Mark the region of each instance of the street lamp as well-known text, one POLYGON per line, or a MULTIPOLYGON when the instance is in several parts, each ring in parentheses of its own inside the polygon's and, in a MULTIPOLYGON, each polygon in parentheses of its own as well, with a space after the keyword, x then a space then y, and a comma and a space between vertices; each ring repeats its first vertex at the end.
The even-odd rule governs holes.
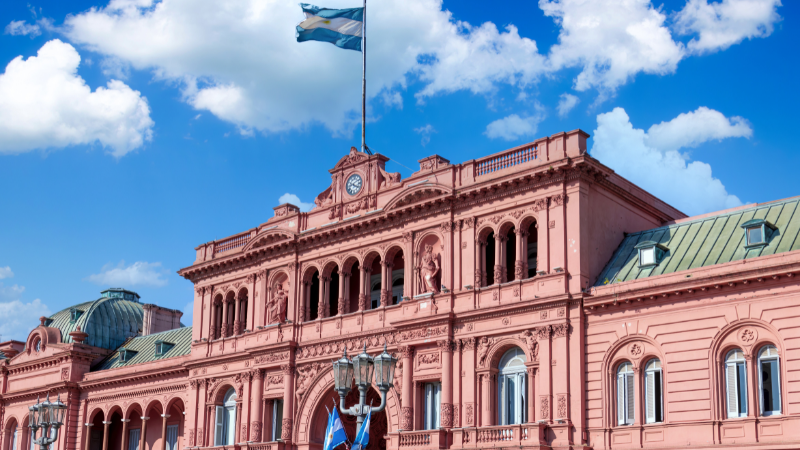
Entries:
POLYGON ((50 444, 56 441, 58 436, 58 430, 63 424, 63 420, 67 406, 60 401, 60 394, 55 402, 50 401, 48 392, 47 399, 43 402, 39 402, 39 398, 37 398, 37 403, 29 407, 29 428, 31 428, 31 434, 32 442, 40 446, 41 450, 47 450, 50 444), (41 427, 42 431, 41 437, 35 439, 37 432, 41 427), (55 433, 51 432, 55 429, 55 433))
POLYGON ((386 396, 388 391, 393 385, 393 376, 397 359, 388 354, 385 345, 383 353, 373 358, 367 354, 365 343, 363 352, 351 360, 347 359, 346 348, 342 358, 333 363, 335 383, 335 389, 340 397, 340 404, 339 408, 342 414, 357 416, 357 433, 361 427, 366 416, 369 412, 376 413, 384 410, 386 405, 386 396), (377 408, 366 404, 366 395, 372 383, 373 371, 375 376, 375 385, 381 393, 381 403, 377 408), (359 391, 359 403, 349 408, 345 408, 345 398, 350 391, 354 379, 359 391))

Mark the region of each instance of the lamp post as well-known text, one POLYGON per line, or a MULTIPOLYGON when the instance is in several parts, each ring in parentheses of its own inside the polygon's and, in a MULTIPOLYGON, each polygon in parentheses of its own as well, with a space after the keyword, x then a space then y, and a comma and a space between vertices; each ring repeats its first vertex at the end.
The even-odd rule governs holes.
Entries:
POLYGON ((48 392, 47 399, 43 402, 39 402, 38 397, 36 404, 29 407, 29 427, 31 431, 32 442, 40 446, 41 450, 47 450, 51 444, 57 440, 58 436, 58 430, 63 424, 63 419, 67 406, 60 401, 60 394, 55 402, 50 401, 48 392), (35 439, 37 432, 41 427, 42 431, 41 437, 35 439), (51 433, 53 429, 56 433, 51 433))
POLYGON ((335 389, 341 398, 339 408, 342 414, 357 416, 357 433, 361 428, 365 418, 369 412, 376 413, 385 410, 387 392, 393 385, 393 377, 397 359, 388 354, 385 345, 383 353, 373 358, 366 353, 366 343, 363 352, 351 360, 347 358, 346 348, 342 358, 333 363, 335 382, 335 389), (381 393, 381 403, 377 408, 366 404, 366 396, 372 382, 373 372, 375 379, 375 385, 381 393), (345 398, 350 391, 354 379, 359 392, 359 403, 349 408, 345 408, 345 398))

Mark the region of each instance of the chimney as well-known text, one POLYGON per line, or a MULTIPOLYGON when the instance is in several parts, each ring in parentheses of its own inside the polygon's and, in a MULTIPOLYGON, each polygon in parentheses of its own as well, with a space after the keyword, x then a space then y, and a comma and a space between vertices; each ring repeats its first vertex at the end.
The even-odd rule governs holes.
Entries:
POLYGON ((176 329, 180 327, 180 319, 183 314, 180 310, 176 310, 165 308, 151 304, 143 304, 143 310, 144 310, 142 335, 145 336, 165 331, 176 329))

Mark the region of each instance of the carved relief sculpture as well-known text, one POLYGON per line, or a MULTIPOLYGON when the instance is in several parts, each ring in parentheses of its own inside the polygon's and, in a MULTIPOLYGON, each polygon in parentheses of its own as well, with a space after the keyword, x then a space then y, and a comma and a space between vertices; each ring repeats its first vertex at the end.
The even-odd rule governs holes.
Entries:
POLYGON ((492 343, 492 339, 484 336, 480 340, 478 346, 478 366, 484 366, 486 362, 487 357, 489 348, 492 343))
POLYGON ((420 276, 419 284, 421 291, 420 293, 438 293, 440 288, 440 273, 439 254, 433 253, 433 245, 425 245, 425 251, 421 257, 420 270, 419 272, 420 276))
POLYGON ((268 310, 268 314, 267 323, 269 324, 286 322, 286 313, 288 301, 288 297, 286 290, 282 289, 282 285, 280 283, 276 285, 274 293, 267 306, 268 310))

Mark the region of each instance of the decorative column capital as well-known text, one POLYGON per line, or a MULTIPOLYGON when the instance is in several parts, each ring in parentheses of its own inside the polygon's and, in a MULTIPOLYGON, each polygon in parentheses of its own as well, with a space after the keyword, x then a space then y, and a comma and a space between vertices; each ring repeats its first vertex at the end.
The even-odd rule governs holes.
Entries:
POLYGON ((552 328, 549 324, 544 326, 538 327, 533 330, 536 332, 537 338, 539 340, 547 340, 551 337, 552 328))
POLYGON ((443 352, 452 353, 455 345, 453 340, 441 340, 436 342, 439 349, 443 352))
POLYGON ((464 349, 467 350, 473 350, 475 349, 476 339, 475 337, 469 337, 461 340, 464 349))
POLYGON ((263 369, 252 369, 251 372, 251 377, 252 377, 258 380, 263 380, 265 374, 263 369))
POLYGON ((414 346, 400 346, 399 350, 402 356, 402 358, 407 358, 412 359, 414 355, 415 350, 414 346))
POLYGON ((295 366, 291 364, 283 364, 285 365, 281 365, 281 372, 285 375, 293 375, 295 371, 295 366))

